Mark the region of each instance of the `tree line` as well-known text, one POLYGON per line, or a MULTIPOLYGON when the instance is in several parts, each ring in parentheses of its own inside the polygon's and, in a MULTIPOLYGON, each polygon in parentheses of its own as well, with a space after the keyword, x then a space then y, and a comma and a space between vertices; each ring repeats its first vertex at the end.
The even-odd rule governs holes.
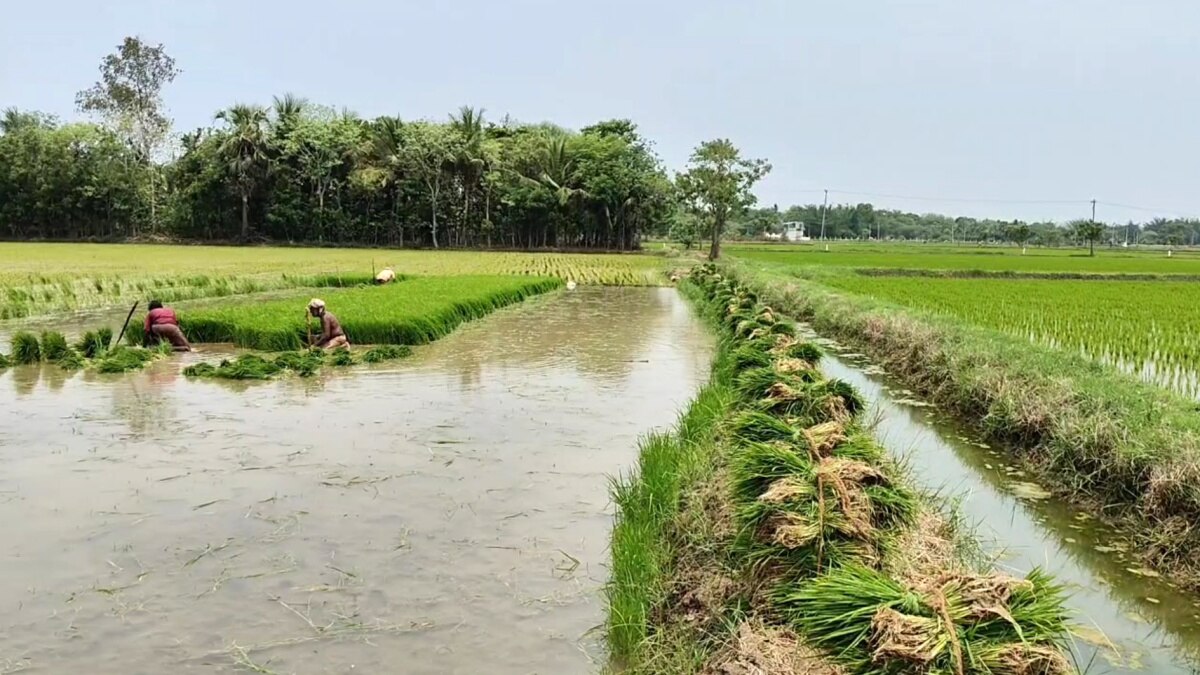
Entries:
POLYGON ((99 82, 77 95, 77 108, 95 121, 62 123, 44 114, 7 108, 0 119, 0 236, 12 239, 110 239, 156 236, 202 240, 261 240, 413 246, 634 249, 646 232, 671 219, 680 202, 676 186, 635 125, 627 120, 606 120, 574 132, 554 125, 487 120, 484 110, 465 106, 444 121, 404 120, 390 115, 367 119, 284 94, 267 106, 238 104, 217 112, 212 125, 180 134, 171 157, 164 159, 172 140, 160 93, 181 72, 162 47, 129 38, 101 63, 99 82))
POLYGON ((1082 218, 1067 222, 1010 220, 950 216, 930 213, 921 214, 897 210, 879 209, 868 203, 853 204, 813 204, 792 206, 782 210, 774 208, 747 209, 730 227, 731 236, 749 239, 760 239, 767 233, 780 233, 785 222, 803 222, 807 234, 816 240, 822 236, 821 225, 824 210, 824 237, 828 239, 870 239, 945 242, 997 243, 1009 242, 1024 245, 1052 246, 1096 244, 1118 246, 1130 244, 1190 246, 1200 243, 1200 220, 1183 218, 1157 218, 1143 222, 1109 223, 1082 218))

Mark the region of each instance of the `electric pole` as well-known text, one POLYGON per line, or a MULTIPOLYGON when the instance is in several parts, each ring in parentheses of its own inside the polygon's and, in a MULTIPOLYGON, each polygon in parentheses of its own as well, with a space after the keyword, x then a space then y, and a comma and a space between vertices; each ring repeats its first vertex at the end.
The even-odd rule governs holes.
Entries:
POLYGON ((825 231, 826 215, 828 200, 828 190, 824 189, 824 198, 821 216, 821 227, 820 238, 823 242, 825 239, 825 231))
POLYGON ((1096 206, 1097 200, 1092 198, 1091 203, 1091 220, 1094 224, 1096 220, 1096 206))

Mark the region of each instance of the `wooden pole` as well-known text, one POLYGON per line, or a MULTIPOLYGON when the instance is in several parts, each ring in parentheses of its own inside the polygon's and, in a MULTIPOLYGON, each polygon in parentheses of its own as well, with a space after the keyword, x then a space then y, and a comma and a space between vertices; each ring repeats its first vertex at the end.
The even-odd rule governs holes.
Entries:
POLYGON ((109 349, 116 346, 120 345, 133 313, 135 312, 139 302, 135 301, 129 312, 122 328, 114 344, 109 345, 109 349))

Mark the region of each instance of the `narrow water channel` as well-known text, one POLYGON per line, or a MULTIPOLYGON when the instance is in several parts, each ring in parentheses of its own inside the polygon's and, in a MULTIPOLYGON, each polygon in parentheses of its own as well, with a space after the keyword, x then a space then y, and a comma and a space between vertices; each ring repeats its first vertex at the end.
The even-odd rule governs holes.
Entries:
POLYGON ((1036 566, 1048 570, 1069 586, 1069 605, 1081 627, 1076 642, 1076 660, 1084 672, 1094 675, 1122 675, 1138 673, 1169 675, 1197 673, 1200 653, 1200 607, 1195 596, 1181 592, 1142 568, 1117 533, 1098 523, 1091 515, 1051 498, 1006 458, 1006 453, 974 438, 971 433, 922 401, 864 357, 834 346, 821 365, 826 374, 848 381, 862 392, 874 410, 867 417, 875 422, 875 435, 893 455, 905 460, 919 485, 949 497, 961 497, 961 512, 1000 567, 1022 574, 1036 566))
POLYGON ((0 373, 0 513, 7 542, 0 556, 0 672, 63 673, 261 672, 266 673, 582 673, 600 670, 610 510, 607 477, 634 464, 640 434, 670 425, 709 373, 711 337, 673 289, 582 289, 537 299, 473 323, 403 360, 307 380, 291 378, 256 384, 188 381, 179 370, 202 354, 160 361, 141 374, 109 376, 26 366, 0 373))

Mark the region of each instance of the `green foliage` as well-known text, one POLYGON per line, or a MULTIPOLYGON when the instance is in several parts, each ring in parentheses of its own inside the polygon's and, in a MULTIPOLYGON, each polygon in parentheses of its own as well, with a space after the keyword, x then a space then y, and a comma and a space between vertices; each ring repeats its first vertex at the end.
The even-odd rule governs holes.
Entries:
POLYGON ((40 345, 37 336, 32 333, 25 331, 20 331, 12 335, 12 346, 13 350, 12 359, 17 364, 31 364, 40 362, 42 358, 40 345))
MULTIPOLYGON (((324 295, 328 310, 338 317, 352 344, 421 344, 442 337, 464 322, 484 315, 495 309, 561 286, 560 280, 534 277, 480 277, 424 278, 378 287, 335 290, 324 295)), ((240 304, 182 312, 180 316, 181 327, 191 342, 231 342, 240 346, 269 351, 295 350, 303 346, 307 336, 305 306, 307 297, 293 299, 240 304)))
POLYGON ((95 331, 86 331, 76 344, 75 349, 84 357, 90 359, 95 358, 101 355, 108 349, 111 344, 113 336, 112 330, 106 326, 95 331))
POLYGON ((2 353, 0 353, 0 369, 4 369, 11 366, 12 361, 9 357, 2 353))
POLYGON ((161 349, 145 349, 137 347, 119 346, 109 351, 100 358, 94 361, 93 366, 98 373, 121 373, 142 368, 151 361, 163 355, 161 349))
POLYGON ((72 371, 82 369, 87 365, 87 361, 81 353, 73 348, 68 347, 66 351, 61 356, 55 360, 56 364, 65 370, 72 371))
POLYGON ((914 592, 880 572, 853 563, 810 582, 785 586, 776 594, 775 606, 814 644, 857 672, 867 675, 891 675, 920 667, 922 672, 955 672, 956 646, 962 655, 964 672, 1033 672, 1054 674, 1074 672, 1062 655, 1066 646, 1067 620, 1063 606, 1064 590, 1040 570, 1031 571, 1023 581, 1001 576, 949 575, 935 584, 937 595, 914 592), (934 597, 944 598, 945 610, 935 605, 934 597), (949 617, 953 624, 947 627, 944 617, 949 617), (884 626, 898 630, 885 633, 884 626))
POLYGON ((330 366, 345 367, 354 365, 355 361, 353 356, 349 349, 345 348, 338 348, 329 352, 327 359, 330 366))
POLYGON ((408 357, 412 352, 411 348, 406 345, 378 345, 368 350, 362 355, 361 360, 364 363, 376 363, 408 357))
POLYGON ((40 353, 43 360, 51 362, 58 360, 68 353, 69 347, 65 338, 62 333, 55 331, 45 331, 41 333, 40 342, 40 353))
POLYGON ((200 363, 189 366, 183 370, 183 374, 188 377, 212 377, 237 380, 261 380, 268 379, 281 371, 281 367, 274 362, 254 354, 245 354, 233 360, 223 360, 215 367, 208 363, 200 363))
POLYGON ((703 143, 694 150, 689 160, 688 171, 677 176, 677 184, 684 199, 693 212, 701 214, 705 222, 704 228, 711 240, 709 259, 714 260, 720 255, 720 241, 729 220, 755 202, 752 187, 772 169, 765 160, 743 158, 737 148, 728 139, 717 139, 703 143))
POLYGON ((285 352, 277 355, 274 360, 275 365, 284 370, 289 370, 302 377, 308 377, 316 374, 324 363, 324 353, 320 350, 315 349, 302 352, 285 352))

